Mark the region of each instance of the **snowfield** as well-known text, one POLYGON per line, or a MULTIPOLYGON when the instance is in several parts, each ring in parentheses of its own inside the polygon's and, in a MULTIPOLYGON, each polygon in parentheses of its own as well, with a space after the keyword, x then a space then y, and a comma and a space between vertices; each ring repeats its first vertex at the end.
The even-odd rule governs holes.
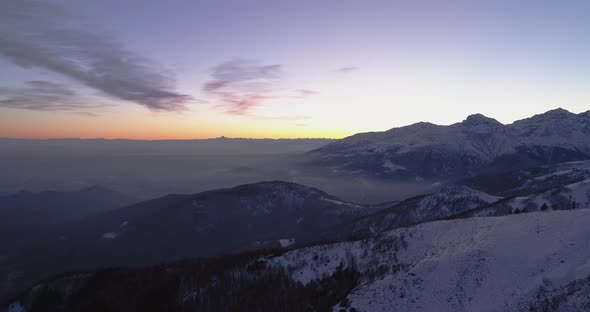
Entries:
MULTIPOLYGON (((289 252, 279 257, 266 260, 273 265, 285 267, 296 280, 305 283, 332 274, 341 263, 348 267, 354 266, 361 274, 360 285, 348 295, 349 307, 362 311, 529 311, 532 305, 561 290, 569 284, 587 278, 590 274, 590 209, 540 212, 498 217, 476 218, 433 222, 387 232, 380 237, 361 241, 316 246, 289 252)), ((568 306, 582 307, 590 301, 587 296, 577 296, 574 303, 565 300, 560 311, 573 311, 568 306)))

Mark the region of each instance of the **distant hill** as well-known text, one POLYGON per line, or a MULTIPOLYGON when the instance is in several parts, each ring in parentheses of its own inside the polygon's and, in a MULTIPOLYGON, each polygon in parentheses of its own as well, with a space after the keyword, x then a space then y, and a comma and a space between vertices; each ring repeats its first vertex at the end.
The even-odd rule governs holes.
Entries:
POLYGON ((5 231, 34 229, 34 227, 42 227, 70 222, 81 219, 85 217, 95 215, 106 212, 110 210, 128 205, 136 201, 135 199, 103 187, 96 186, 73 191, 65 192, 51 191, 35 192, 23 191, 10 195, 0 197, 0 227, 5 231))
POLYGON ((64 155, 68 156, 77 155, 99 156, 104 155, 109 156, 132 155, 232 155, 236 154, 245 155, 303 153, 323 146, 335 140, 329 139, 262 139, 228 138, 223 137, 212 139, 180 140, 140 140, 118 139, 46 139, 42 140, 30 139, 20 139, 0 138, 0 149, 7 155, 29 155, 33 154, 44 155, 64 155))

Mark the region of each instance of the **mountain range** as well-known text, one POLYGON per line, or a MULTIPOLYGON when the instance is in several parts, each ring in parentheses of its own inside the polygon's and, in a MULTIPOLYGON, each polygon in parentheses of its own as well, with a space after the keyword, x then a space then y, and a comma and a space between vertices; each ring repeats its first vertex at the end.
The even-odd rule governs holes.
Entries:
POLYGON ((388 179, 399 179, 445 181, 463 178, 488 172, 499 172, 563 162, 588 159, 590 155, 590 111, 578 114, 571 113, 563 109, 557 109, 506 125, 480 114, 472 115, 461 122, 446 126, 423 122, 382 132, 361 133, 342 139, 319 148, 308 153, 308 164, 320 167, 327 167, 334 173, 364 175, 388 179))

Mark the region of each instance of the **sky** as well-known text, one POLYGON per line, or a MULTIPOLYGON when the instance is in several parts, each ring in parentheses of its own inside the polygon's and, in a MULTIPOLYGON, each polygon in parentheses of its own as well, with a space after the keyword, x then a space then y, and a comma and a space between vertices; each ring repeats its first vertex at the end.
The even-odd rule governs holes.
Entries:
POLYGON ((276 1, 103 0, 99 1, 49 0, 2 0, 0 4, 0 137, 25 138, 95 138, 184 139, 220 137, 283 138, 319 137, 340 138, 360 132, 381 131, 422 121, 444 124, 459 122, 472 113, 481 113, 507 124, 558 107, 577 113, 590 110, 590 30, 590 1, 371 1, 276 1))

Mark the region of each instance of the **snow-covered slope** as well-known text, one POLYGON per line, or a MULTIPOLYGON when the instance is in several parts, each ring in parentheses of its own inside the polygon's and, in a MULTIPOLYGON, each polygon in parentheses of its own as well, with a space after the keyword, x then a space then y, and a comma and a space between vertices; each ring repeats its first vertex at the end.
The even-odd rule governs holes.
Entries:
POLYGON ((379 233, 396 228, 407 226, 453 216, 481 207, 487 206, 502 199, 502 197, 493 196, 464 186, 447 186, 430 195, 414 197, 396 204, 389 208, 381 210, 373 214, 359 218, 338 228, 334 231, 333 236, 341 238, 354 237, 364 237, 368 235, 379 235, 379 233))
POLYGON ((330 167, 334 172, 359 173, 388 178, 433 179, 457 178, 476 172, 490 170, 495 171, 538 166, 543 164, 586 159, 590 158, 590 113, 574 114, 561 109, 557 109, 506 125, 479 114, 470 116, 462 122, 447 126, 441 126, 423 122, 382 132, 364 133, 354 135, 330 144, 309 153, 312 163, 330 167))
POLYGON ((590 179, 590 161, 578 161, 574 162, 569 162, 525 170, 518 172, 521 177, 522 183, 517 187, 512 189, 507 194, 512 195, 529 194, 543 191, 554 188, 560 187, 590 179))
POLYGON ((496 216, 517 213, 550 210, 564 210, 575 209, 583 207, 590 207, 590 179, 546 190, 542 192, 521 196, 506 199, 469 212, 463 216, 465 217, 496 216))
MULTIPOLYGON (((295 280, 306 283, 332 274, 341 263, 347 267, 355 267, 361 274, 361 282, 348 296, 349 303, 343 305, 361 311, 530 311, 531 306, 538 304, 553 291, 557 292, 573 282, 590 276, 590 236, 587 228, 590 223, 590 210, 581 210, 542 212, 500 217, 476 218, 433 222, 391 231, 367 240, 318 246, 292 251, 281 256, 267 259, 267 263, 286 268, 295 280)), ((560 303, 565 306, 567 299, 560 303)))

